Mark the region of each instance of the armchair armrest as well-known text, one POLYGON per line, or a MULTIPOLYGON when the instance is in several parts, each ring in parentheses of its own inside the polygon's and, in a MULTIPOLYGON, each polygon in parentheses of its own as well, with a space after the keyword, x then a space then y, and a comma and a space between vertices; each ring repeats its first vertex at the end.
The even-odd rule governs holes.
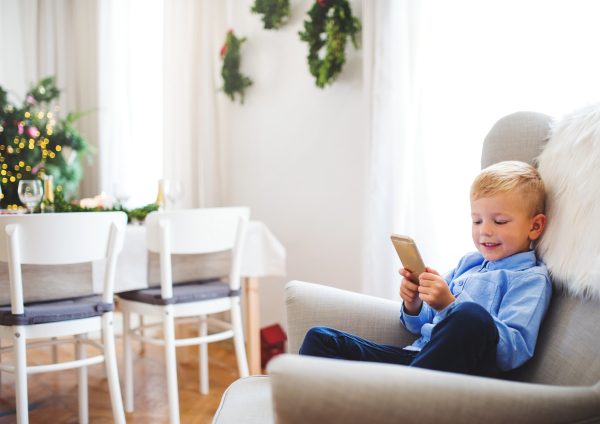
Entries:
POLYGON ((326 326, 350 333, 376 343, 403 347, 411 344, 419 337, 406 330, 399 320, 400 308, 401 303, 320 285, 297 281, 290 281, 285 288, 285 294, 288 340, 288 352, 297 354, 307 332, 313 326, 326 326))
POLYGON ((600 393, 598 387, 564 387, 521 383, 435 371, 396 365, 346 361, 291 355, 282 355, 273 359, 268 366, 272 390, 274 412, 277 424, 297 424, 310 422, 336 424, 362 424, 366 423, 393 424, 401 423, 406 424, 479 422, 488 424, 569 423, 597 422, 600 417, 600 393))

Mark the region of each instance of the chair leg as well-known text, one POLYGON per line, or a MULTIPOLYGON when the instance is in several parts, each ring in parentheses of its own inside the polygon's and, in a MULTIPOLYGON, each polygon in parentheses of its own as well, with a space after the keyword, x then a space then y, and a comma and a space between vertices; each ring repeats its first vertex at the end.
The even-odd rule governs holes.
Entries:
POLYGON ((134 399, 133 376, 132 344, 131 329, 131 313, 127 311, 123 311, 123 336, 124 344, 123 348, 124 352, 125 378, 125 411, 129 413, 134 411, 134 399))
MULTIPOLYGON (((141 347, 140 350, 140 354, 141 356, 145 355, 145 344, 144 342, 140 342, 141 347)), ((144 316, 143 314, 139 314, 139 320, 140 326, 144 326, 144 316)), ((141 331, 141 335, 144 336, 145 336, 145 331, 143 328, 141 331)))
POLYGON ((22 326, 15 326, 13 329, 13 340, 15 364, 15 384, 16 406, 17 424, 28 424, 28 404, 27 381, 27 372, 26 339, 24 329, 22 326))
POLYGON ((124 413, 118 374, 114 337, 113 320, 113 312, 106 312, 102 317, 102 324, 103 330, 102 334, 103 340, 105 361, 110 394, 114 420, 116 424, 126 424, 124 413))
MULTIPOLYGON (((82 424, 88 424, 89 420, 88 407, 88 384, 87 367, 79 367, 77 370, 79 410, 79 422, 82 424)), ((76 351, 75 353, 76 359, 85 359, 87 355, 85 343, 80 342, 87 337, 84 333, 76 336, 77 341, 76 346, 76 351)))
MULTIPOLYGON (((208 359, 208 354, 207 343, 201 343, 199 346, 199 364, 200 394, 208 394, 209 390, 208 359)), ((202 337, 207 336, 207 326, 206 315, 200 315, 200 321, 199 336, 202 337)))
POLYGON ((165 307, 163 321, 164 328, 165 354, 167 381, 167 386, 169 403, 170 419, 170 424, 179 424, 180 420, 179 411, 178 386, 177 375, 177 364, 175 344, 175 333, 173 311, 172 307, 170 305, 165 307))
POLYGON ((239 297, 232 297, 231 300, 232 303, 231 308, 231 318, 234 335, 234 343, 240 377, 241 378, 249 376, 249 371, 245 348, 240 303, 239 297))
MULTIPOLYGON (((58 346, 56 345, 52 345, 51 348, 51 360, 53 364, 58 363, 58 346)), ((52 337, 51 340, 53 341, 57 340, 57 337, 52 337)))

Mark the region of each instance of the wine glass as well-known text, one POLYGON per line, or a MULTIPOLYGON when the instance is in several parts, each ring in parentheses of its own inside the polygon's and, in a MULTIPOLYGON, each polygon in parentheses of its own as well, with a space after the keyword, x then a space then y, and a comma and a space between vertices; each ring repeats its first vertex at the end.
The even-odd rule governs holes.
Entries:
POLYGON ((175 180, 165 180, 163 188, 166 196, 172 203, 174 208, 178 202, 183 196, 183 185, 181 181, 175 180))
POLYGON ((18 192, 19 198, 23 204, 25 204, 28 209, 33 214, 35 208, 40 202, 42 198, 43 194, 42 182, 39 180, 20 180, 18 188, 18 192))

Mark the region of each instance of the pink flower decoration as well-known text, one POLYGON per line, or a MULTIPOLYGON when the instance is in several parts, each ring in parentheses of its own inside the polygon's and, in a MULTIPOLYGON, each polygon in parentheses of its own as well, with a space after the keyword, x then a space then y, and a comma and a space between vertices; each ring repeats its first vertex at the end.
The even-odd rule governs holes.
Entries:
POLYGON ((39 136, 39 132, 37 128, 34 126, 30 126, 27 130, 28 135, 32 138, 36 138, 39 136))
POLYGON ((39 104, 37 102, 31 94, 26 97, 26 101, 31 104, 35 105, 39 104))
POLYGON ((24 130, 23 124, 20 121, 17 125, 18 129, 18 134, 21 135, 23 134, 24 130))
POLYGON ((324 7, 328 4, 326 4, 326 0, 317 0, 318 3, 323 7, 324 7))
POLYGON ((35 175, 39 170, 42 167, 43 163, 39 163, 39 164, 32 168, 31 173, 35 175))

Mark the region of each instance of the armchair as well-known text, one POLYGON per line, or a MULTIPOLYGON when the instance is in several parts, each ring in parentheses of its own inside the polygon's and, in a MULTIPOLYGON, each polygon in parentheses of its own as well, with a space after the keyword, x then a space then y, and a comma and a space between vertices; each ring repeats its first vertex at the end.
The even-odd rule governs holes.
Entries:
MULTIPOLYGON (((373 341, 402 347, 410 344, 417 338, 399 323, 400 303, 304 282, 292 281, 286 286, 285 296, 290 354, 277 357, 270 362, 268 368, 269 377, 251 377, 234 382, 225 393, 212 424, 251 423, 293 424, 310 422, 334 424, 387 423, 531 423, 600 423, 600 304, 596 301, 579 299, 558 291, 554 293, 546 318, 541 327, 534 357, 519 368, 506 373, 502 379, 477 377, 392 365, 296 356, 308 328, 319 325, 333 327, 373 341)), ((482 156, 482 168, 503 160, 520 160, 532 163, 547 138, 551 117, 531 112, 519 112, 501 119, 492 129, 486 138, 482 156)))

